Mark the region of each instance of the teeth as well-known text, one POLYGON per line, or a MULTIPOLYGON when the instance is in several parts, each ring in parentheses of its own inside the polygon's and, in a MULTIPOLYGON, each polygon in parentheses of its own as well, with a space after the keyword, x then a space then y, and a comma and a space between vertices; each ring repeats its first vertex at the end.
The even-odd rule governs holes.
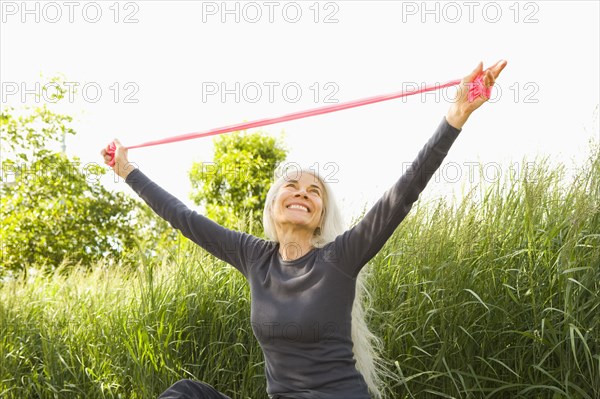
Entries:
POLYGON ((306 207, 299 205, 294 204, 287 207, 290 209, 297 209, 302 210, 306 212, 308 212, 308 209, 306 207))

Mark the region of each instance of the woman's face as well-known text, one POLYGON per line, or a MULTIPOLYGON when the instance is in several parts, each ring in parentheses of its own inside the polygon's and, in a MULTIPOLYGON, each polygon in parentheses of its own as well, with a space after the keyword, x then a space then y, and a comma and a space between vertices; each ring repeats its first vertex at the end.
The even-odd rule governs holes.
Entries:
POLYGON ((273 215, 275 224, 283 228, 290 225, 303 226, 312 232, 320 225, 323 208, 323 201, 324 189, 319 179, 310 173, 302 173, 292 178, 287 178, 279 189, 274 201, 273 208, 273 215))

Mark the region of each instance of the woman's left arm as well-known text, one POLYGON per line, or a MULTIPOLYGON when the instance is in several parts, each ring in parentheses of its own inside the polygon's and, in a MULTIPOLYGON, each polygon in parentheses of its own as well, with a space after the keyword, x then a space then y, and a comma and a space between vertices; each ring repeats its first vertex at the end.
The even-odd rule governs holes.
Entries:
MULTIPOLYGON (((433 135, 421 150, 409 168, 369 211, 359 223, 335 239, 335 255, 342 268, 352 276, 356 276, 362 267, 379 251, 411 209, 414 203, 442 162, 472 112, 489 99, 485 97, 478 97, 469 102, 468 95, 469 86, 482 71, 481 62, 476 69, 462 80, 454 102, 433 135)), ((487 87, 491 87, 506 64, 505 60, 501 61, 484 72, 483 82, 487 87)))

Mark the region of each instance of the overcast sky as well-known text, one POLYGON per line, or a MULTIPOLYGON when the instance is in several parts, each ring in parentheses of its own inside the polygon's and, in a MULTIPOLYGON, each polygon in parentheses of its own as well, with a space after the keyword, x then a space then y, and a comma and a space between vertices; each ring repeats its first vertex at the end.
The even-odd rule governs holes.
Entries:
MULTIPOLYGON (((2 106, 35 105, 34 94, 59 72, 78 90, 62 109, 76 115, 77 136, 67 138, 67 154, 81 158, 83 164, 101 161, 98 151, 116 136, 126 145, 263 118, 464 77, 482 60, 486 67, 503 58, 509 62, 497 83, 492 100, 473 114, 441 168, 422 195, 428 197, 460 193, 462 184, 476 180, 475 163, 482 163, 490 182, 522 167, 523 156, 532 162, 537 154, 547 154, 555 161, 573 165, 582 164, 590 138, 598 141, 600 19, 599 1, 459 1, 455 2, 415 1, 265 1, 251 2, 153 1, 43 2, 1 1, 0 78, 2 85, 2 106)), ((420 95, 261 128, 276 137, 283 131, 290 161, 305 165, 319 165, 330 179, 348 220, 376 200, 398 178, 430 137, 448 109, 455 89, 447 89, 434 94, 420 95)), ((151 178, 191 206, 188 172, 193 162, 212 162, 212 137, 129 151, 129 157, 151 178)), ((131 193, 125 183, 108 176, 97 183, 131 193)))

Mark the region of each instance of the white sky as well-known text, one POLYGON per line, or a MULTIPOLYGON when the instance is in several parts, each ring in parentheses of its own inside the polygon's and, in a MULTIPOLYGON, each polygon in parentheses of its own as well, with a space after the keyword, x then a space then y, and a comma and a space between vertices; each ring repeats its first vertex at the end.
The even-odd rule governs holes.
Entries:
MULTIPOLYGON (((465 183, 476 179, 473 162, 483 162, 491 181, 512 168, 520 168, 523 155, 532 162, 536 154, 550 154, 553 160, 581 165, 591 139, 598 140, 600 10, 598 1, 459 1, 455 2, 359 1, 265 1, 249 2, 153 1, 43 2, 1 1, 0 78, 2 85, 2 105, 36 104, 32 94, 23 96, 23 88, 35 91, 36 83, 44 86, 52 75, 62 72, 68 81, 87 87, 87 94, 80 90, 65 110, 77 114, 77 136, 67 139, 67 153, 81 158, 83 164, 101 161, 98 151, 116 136, 126 145, 324 106, 326 94, 341 102, 403 90, 409 85, 442 83, 465 76, 482 60, 486 67, 502 58, 509 61, 497 84, 494 101, 484 105, 468 121, 439 172, 422 195, 428 197, 461 192, 457 172, 465 183), (235 93, 236 82, 240 86, 238 102, 234 94, 210 95, 205 89, 223 85, 235 93), (298 86, 303 91, 293 103, 298 86), (263 89, 258 99, 256 86, 263 89)), ((338 181, 333 187, 349 220, 366 204, 370 207, 405 169, 432 134, 448 108, 454 89, 437 95, 415 96, 262 128, 274 136, 284 131, 290 160, 306 165, 319 164, 338 181)), ((129 156, 148 176, 191 206, 188 173, 193 161, 212 162, 212 137, 129 151, 129 156)), ((114 184, 112 176, 101 180, 107 187, 132 193, 123 181, 114 184)))

